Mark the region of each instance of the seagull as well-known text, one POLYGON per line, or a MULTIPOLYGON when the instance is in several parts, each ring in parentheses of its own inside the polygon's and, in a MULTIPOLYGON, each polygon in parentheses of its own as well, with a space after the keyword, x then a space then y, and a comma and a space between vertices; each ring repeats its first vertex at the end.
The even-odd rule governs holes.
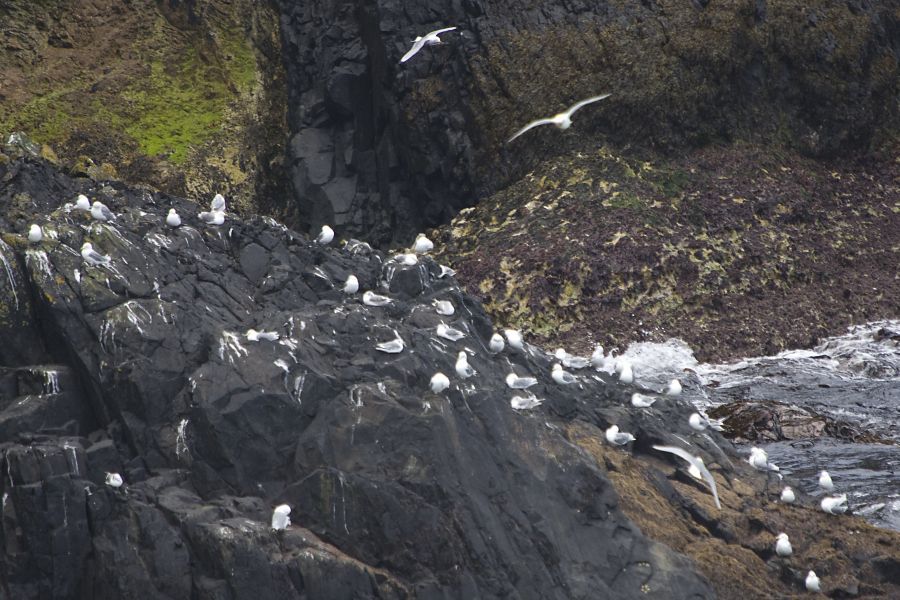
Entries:
POLYGON ((343 288, 343 292, 349 294, 354 294, 358 291, 359 287, 359 283, 357 277, 351 274, 346 278, 345 284, 343 288))
POLYGON ((442 42, 438 36, 443 33, 458 29, 454 26, 431 31, 424 36, 417 36, 411 49, 400 59, 400 63, 404 63, 417 53, 424 47, 427 45, 441 44, 442 42))
POLYGON ((166 218, 166 223, 169 227, 176 228, 181 225, 181 218, 177 213, 175 208, 170 208, 170 209, 166 218))
POLYGON ((592 365, 595 369, 599 370, 605 367, 606 360, 603 346, 598 344, 595 348, 593 352, 590 360, 592 365))
POLYGON ((658 398, 652 398, 638 393, 634 393, 631 398, 631 403, 634 407, 639 408, 648 408, 652 406, 658 398))
POLYGON ((444 265, 440 265, 440 273, 437 278, 443 278, 449 276, 455 276, 455 271, 451 268, 444 265))
POLYGON ((211 202, 210 209, 211 212, 225 212, 226 207, 226 203, 225 199, 223 195, 217 192, 211 202))
POLYGON ((85 242, 82 247, 81 252, 84 261, 91 266, 104 265, 110 263, 110 257, 107 255, 102 255, 93 250, 92 244, 89 242, 85 242))
POLYGON ((475 374, 474 370, 468 363, 467 355, 465 351, 460 351, 455 366, 455 370, 460 377, 464 379, 471 377, 475 374))
MULTIPOLYGON (((716 483, 713 477, 706 467, 701 458, 693 455, 681 448, 676 446, 669 446, 653 445, 652 447, 656 450, 673 454, 687 461, 691 466, 690 470, 693 476, 698 478, 698 473, 705 480, 713 494, 714 500, 717 508, 721 509, 721 505, 718 496, 716 483)), ((607 438, 609 438, 609 434, 607 430, 607 438)))
POLYGON ((333 229, 327 225, 323 225, 319 234, 316 238, 316 243, 323 245, 327 245, 331 243, 335 235, 333 229))
POLYGON ((465 333, 457 329, 448 326, 445 324, 441 323, 437 325, 436 332, 438 336, 453 341, 457 341, 465 336, 465 333))
POLYGON ((291 523, 289 515, 291 511, 291 507, 285 503, 276 507, 273 512, 271 523, 272 530, 285 530, 291 523))
POLYGON ((682 387, 680 381, 677 379, 673 379, 668 385, 665 390, 666 395, 675 396, 680 395, 682 391, 682 387))
POLYGON ((86 195, 79 194, 76 201, 75 208, 87 212, 91 212, 91 205, 90 201, 86 195))
POLYGON ((528 410, 533 409, 542 404, 543 400, 531 395, 527 396, 514 396, 510 402, 512 408, 516 410, 528 410))
POLYGON ((707 428, 708 424, 704 418, 703 418, 699 413, 695 412, 690 415, 689 420, 689 424, 692 429, 696 431, 701 432, 707 428))
POLYGON ((776 551, 777 555, 783 557, 787 557, 792 555, 792 548, 787 534, 782 532, 777 535, 776 540, 776 551))
POLYGON ((276 332, 256 331, 258 330, 252 329, 248 329, 245 335, 248 341, 259 341, 263 340, 268 341, 277 341, 280 337, 278 333, 276 332))
POLYGON ((504 350, 505 344, 504 340, 502 336, 496 333, 494 333, 490 339, 489 344, 489 351, 495 354, 504 350))
POLYGON ((444 300, 438 300, 434 302, 434 304, 437 314, 445 316, 450 316, 455 313, 455 309, 452 303, 448 301, 444 300))
POLYGON ((369 306, 374 306, 378 307, 383 306, 392 302, 390 298, 375 293, 371 291, 366 291, 363 295, 363 303, 369 306))
POLYGON ((412 253, 402 253, 394 256, 393 260, 402 265, 407 266, 413 266, 418 263, 418 259, 416 255, 412 253))
POLYGON ((554 363, 552 367, 552 378, 557 384, 566 385, 573 383, 577 380, 575 376, 564 370, 559 363, 554 363))
POLYGON ((790 486, 785 486, 782 491, 780 498, 783 503, 790 504, 794 502, 796 498, 794 492, 790 486))
POLYGON ((588 359, 570 354, 562 348, 558 348, 553 355, 561 362, 564 367, 576 369, 581 369, 587 366, 590 362, 588 359))
POLYGON ((609 443, 616 445, 624 445, 636 439, 631 433, 620 433, 617 425, 612 425, 605 431, 606 438, 609 443))
POLYGON ((90 210, 92 216, 95 220, 102 221, 108 221, 115 220, 115 215, 102 203, 98 201, 94 201, 90 210))
POLYGON ((417 254, 425 254, 433 250, 434 245, 432 241, 423 233, 419 233, 414 243, 413 247, 413 251, 417 254))
POLYGON ((403 351, 404 347, 404 343, 395 329, 394 333, 396 338, 387 342, 380 343, 376 345, 376 350, 387 353, 399 353, 403 351))
POLYGON ((748 459, 749 464, 758 470, 765 471, 778 471, 780 470, 775 464, 768 462, 768 457, 766 452, 760 448, 756 447, 752 447, 750 456, 748 459))
POLYGON ((437 394, 443 391, 449 387, 449 380, 447 376, 440 372, 433 375, 430 381, 430 388, 433 393, 437 394))
POLYGON ((506 384, 513 389, 526 389, 538 383, 537 379, 533 377, 521 377, 513 373, 509 373, 506 377, 506 384))
POLYGON ((830 492, 830 491, 834 490, 834 485, 832 479, 827 471, 823 470, 820 473, 818 481, 819 486, 826 491, 830 492))
POLYGON ((105 483, 109 486, 113 488, 120 488, 123 484, 123 479, 119 473, 111 472, 106 472, 105 483))
POLYGON ((218 226, 223 224, 225 216, 224 212, 215 211, 211 212, 199 212, 198 217, 208 225, 213 225, 218 226))
POLYGON ((842 495, 831 497, 824 497, 819 504, 822 510, 830 514, 844 513, 848 507, 846 506, 847 498, 847 494, 840 494, 842 495))
POLYGON ((619 381, 624 384, 630 384, 634 381, 634 377, 632 368, 629 363, 624 363, 619 373, 619 381))
POLYGON ((509 143, 521 135, 533 128, 542 125, 552 124, 563 130, 567 129, 572 125, 571 116, 578 110, 587 105, 607 98, 611 94, 607 94, 591 97, 576 103, 563 112, 555 115, 549 118, 539 119, 531 122, 520 130, 506 142, 509 143))
POLYGON ((524 351, 524 345, 522 335, 518 330, 507 329, 503 332, 510 347, 516 350, 520 351, 524 351))
POLYGON ((813 592, 819 592, 821 591, 819 578, 814 571, 810 570, 807 575, 805 581, 805 585, 807 590, 813 592))
POLYGON ((40 226, 36 224, 31 224, 29 230, 27 238, 30 243, 39 243, 43 240, 43 235, 42 230, 40 226))

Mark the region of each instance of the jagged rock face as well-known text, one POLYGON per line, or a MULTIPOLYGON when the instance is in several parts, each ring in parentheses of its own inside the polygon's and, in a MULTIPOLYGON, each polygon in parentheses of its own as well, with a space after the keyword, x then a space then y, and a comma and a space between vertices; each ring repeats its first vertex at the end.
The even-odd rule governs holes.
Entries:
POLYGON ((776 141, 818 156, 863 151, 895 134, 898 123, 898 21, 894 3, 852 3, 840 6, 824 0, 748 4, 664 1, 639 3, 620 1, 601 3, 505 0, 426 3, 410 6, 391 0, 374 2, 281 0, 283 52, 288 81, 291 142, 288 153, 302 223, 337 223, 340 230, 377 243, 407 239, 418 229, 443 222, 460 209, 520 178, 538 162, 556 155, 593 150, 603 140, 671 148, 737 138, 776 141), (575 115, 575 126, 562 136, 551 127, 537 129, 508 147, 503 142, 529 120, 549 116, 579 99, 610 91, 612 97, 575 115), (398 62, 416 36, 447 25, 460 27, 402 65, 398 62))
POLYGON ((218 228, 200 223, 195 205, 175 197, 66 177, 29 158, 0 164, 0 204, 4 220, 3 283, 16 291, 20 308, 3 312, 3 333, 23 342, 5 350, 0 417, 3 503, 4 579, 11 598, 247 598, 330 597, 713 598, 713 592, 687 559, 646 537, 625 517, 609 479, 596 460, 566 439, 565 425, 577 421, 600 431, 613 421, 639 437, 641 447, 689 434, 686 421, 674 429, 666 420, 689 409, 674 400, 658 415, 625 410, 625 389, 592 372, 564 389, 550 380, 550 357, 534 348, 492 356, 485 346, 493 328, 480 307, 428 258, 406 267, 357 242, 342 250, 321 247, 268 219, 228 220, 218 228), (533 391, 546 402, 533 412, 515 412, 503 377, 513 369, 540 379, 533 391), (115 223, 99 223, 63 204, 79 192, 106 203, 117 216, 115 223), (377 290, 392 299, 385 307, 368 306, 340 290, 350 273, 357 275, 362 290, 377 290), (282 502, 291 505, 293 526, 281 534, 268 528, 271 509, 282 502), (78 251, 86 240, 111 259, 108 265, 88 266, 78 251), (477 375, 463 381, 454 370, 457 353, 465 348, 477 375), (430 393, 428 381, 438 369, 450 376, 451 387, 441 395, 430 393), (445 321, 467 335, 456 343, 435 336, 436 325, 445 321), (43 226, 44 242, 29 245, 21 234, 32 221, 43 226), (405 345, 401 353, 381 353, 375 345, 400 337, 405 345), (169 208, 177 208, 184 225, 174 230, 163 223, 169 208), (454 316, 438 316, 432 302, 439 299, 453 303, 454 316), (103 484, 107 472, 121 473, 126 485, 117 489, 103 484), (248 340, 249 329, 279 334, 277 340, 248 340))

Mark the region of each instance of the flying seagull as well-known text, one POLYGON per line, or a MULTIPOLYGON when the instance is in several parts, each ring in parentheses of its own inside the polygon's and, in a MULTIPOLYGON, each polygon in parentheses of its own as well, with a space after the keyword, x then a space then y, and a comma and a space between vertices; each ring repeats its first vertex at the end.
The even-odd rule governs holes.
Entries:
POLYGON ((692 455, 688 452, 677 446, 669 446, 653 445, 652 447, 656 450, 673 454, 685 460, 700 473, 711 489, 714 499, 717 508, 721 509, 721 505, 718 497, 716 484, 713 477, 700 458, 692 455))
POLYGON ((457 29, 456 26, 439 29, 428 33, 424 36, 417 36, 411 49, 401 58, 400 62, 403 63, 407 61, 420 51, 424 47, 427 45, 441 44, 442 42, 439 37, 439 34, 457 29))
POLYGON ((607 93, 602 95, 591 97, 576 103, 567 110, 552 117, 533 121, 520 130, 506 142, 509 143, 521 135, 533 128, 542 125, 552 124, 559 128, 564 130, 569 128, 572 123, 571 118, 572 114, 581 108, 591 103, 607 98, 611 94, 607 93))

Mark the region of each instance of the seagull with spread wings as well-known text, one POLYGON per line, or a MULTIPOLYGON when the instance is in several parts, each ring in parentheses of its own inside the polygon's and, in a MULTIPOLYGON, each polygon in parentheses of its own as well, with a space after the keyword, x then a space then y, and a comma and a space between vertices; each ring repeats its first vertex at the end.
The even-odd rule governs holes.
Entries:
POLYGON ((580 101, 570 107, 566 111, 557 114, 549 118, 539 119, 531 122, 521 129, 506 142, 509 143, 521 135, 537 126, 551 124, 563 130, 568 129, 572 123, 571 116, 579 109, 587 105, 604 99, 612 95, 607 93, 580 101))
POLYGON ((673 454, 688 462, 691 466, 693 471, 699 474, 707 483, 713 495, 716 507, 722 509, 717 492, 717 488, 715 480, 704 464, 701 458, 693 455, 680 447, 672 446, 654 445, 651 447, 656 450, 673 454))
POLYGON ((411 49, 401 58, 400 62, 403 63, 407 61, 411 58, 427 45, 442 44, 439 34, 458 29, 454 26, 436 30, 428 33, 424 36, 417 36, 411 49))

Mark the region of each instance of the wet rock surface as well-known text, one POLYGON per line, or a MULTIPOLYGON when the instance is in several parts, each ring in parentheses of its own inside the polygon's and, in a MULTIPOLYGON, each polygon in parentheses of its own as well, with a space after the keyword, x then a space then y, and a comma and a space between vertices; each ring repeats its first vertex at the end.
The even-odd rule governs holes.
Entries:
MULTIPOLYGON (((795 574, 724 582, 718 574, 723 563, 703 553, 714 547, 771 561, 761 529, 774 527, 763 483, 719 434, 694 435, 688 425, 689 404, 665 397, 650 410, 634 410, 627 402, 633 389, 594 371, 578 371, 578 384, 561 387, 550 379, 551 357, 534 347, 492 355, 485 346, 493 328, 481 307, 427 258, 407 267, 361 243, 326 249, 268 219, 228 219, 220 228, 202 225, 191 202, 114 183, 68 178, 40 160, 20 157, 0 165, 0 199, 4 224, 4 281, 20 298, 19 313, 8 309, 1 324, 12 335, 32 341, 4 356, 2 464, 3 588, 10 598, 165 598, 329 597, 713 598, 773 589, 788 594, 800 584, 795 574), (725 508, 718 513, 706 488, 693 483, 649 446, 682 443, 675 435, 692 442, 718 478, 725 508), (511 371, 538 377, 533 393, 544 402, 532 411, 513 411, 504 378, 511 371), (105 225, 61 204, 80 193, 105 202, 118 217, 105 225), (388 295, 391 304, 373 308, 339 290, 350 272, 358 277, 362 288, 388 295), (633 449, 611 448, 603 437, 611 422, 638 437, 633 449), (87 266, 77 251, 86 239, 112 258, 107 266, 87 266), (272 507, 289 503, 293 525, 281 533, 269 529, 272 507), (476 375, 464 380, 454 370, 457 351, 465 349, 476 375), (467 335, 456 343, 435 336, 435 327, 444 320, 467 335), (437 396, 427 383, 438 369, 450 376, 451 388, 437 396), (29 245, 22 236, 31 220, 42 224, 45 241, 29 245), (54 401, 59 406, 37 419, 19 407, 54 401), (666 531, 693 531, 703 544, 674 543, 666 531), (401 353, 381 353, 375 345, 400 337, 405 345, 401 353), (669 516, 668 529, 648 526, 644 510, 669 516), (185 224, 174 230, 163 223, 169 207, 177 208, 185 224), (439 316, 432 303, 439 299, 453 303, 454 316, 439 316), (278 340, 249 341, 249 328, 278 334, 278 340), (117 489, 103 483, 108 472, 121 473, 125 484, 117 489), (747 540, 747 526, 760 538, 747 540)), ((889 542, 827 555, 827 589, 859 581, 862 597, 899 591, 887 572, 864 566, 896 561, 897 533, 876 531, 859 518, 834 518, 822 539, 853 529, 889 542)), ((797 520, 824 518, 813 509, 784 507, 797 520)))

